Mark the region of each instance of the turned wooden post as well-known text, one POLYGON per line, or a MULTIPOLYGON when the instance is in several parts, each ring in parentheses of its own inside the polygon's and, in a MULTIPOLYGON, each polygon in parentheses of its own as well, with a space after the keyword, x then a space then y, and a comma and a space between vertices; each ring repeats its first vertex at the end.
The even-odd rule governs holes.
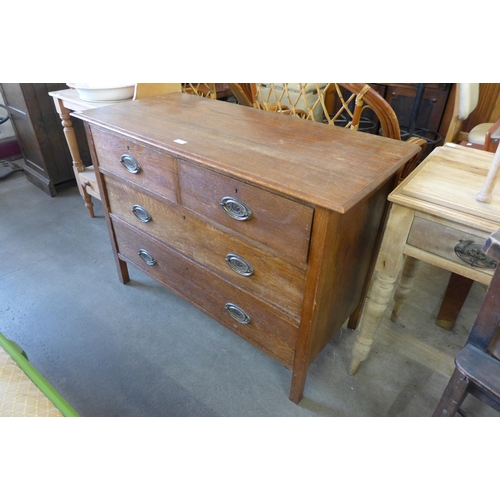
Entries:
POLYGON ((403 250, 413 219, 413 210, 397 205, 392 205, 375 268, 375 276, 371 286, 356 336, 352 354, 352 359, 349 372, 354 375, 361 362, 367 358, 376 333, 381 323, 389 302, 393 295, 394 287, 403 260, 403 250))
POLYGON ((493 158, 492 164, 489 170, 484 184, 481 191, 478 194, 476 198, 478 202, 479 201, 485 203, 490 203, 492 199, 492 193, 498 179, 500 171, 500 148, 498 148, 493 158))
POLYGON ((54 98, 54 103, 57 111, 60 117, 63 130, 66 139, 73 164, 73 168, 79 191, 82 197, 85 199, 86 193, 79 178, 79 173, 84 171, 85 168, 81 160, 76 136, 70 116, 70 110, 66 108, 61 100, 57 98, 54 98))
POLYGON ((396 321, 412 287, 415 275, 418 270, 420 261, 410 256, 406 256, 403 270, 394 295, 394 304, 391 316, 391 321, 396 321))

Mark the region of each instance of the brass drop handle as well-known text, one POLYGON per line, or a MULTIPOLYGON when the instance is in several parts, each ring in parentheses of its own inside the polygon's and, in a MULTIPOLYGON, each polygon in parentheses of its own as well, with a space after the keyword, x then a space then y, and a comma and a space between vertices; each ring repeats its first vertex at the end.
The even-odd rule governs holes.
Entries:
POLYGON ((125 169, 129 172, 133 174, 138 174, 141 170, 140 164, 139 163, 134 157, 129 154, 123 154, 120 159, 120 162, 125 169))
POLYGON ((150 266, 154 266, 157 262, 153 257, 148 251, 144 249, 140 249, 138 253, 138 254, 145 263, 150 266))
POLYGON ((232 197, 223 197, 220 203, 220 205, 226 214, 227 214, 232 218, 236 220, 242 221, 250 219, 252 216, 252 212, 250 208, 242 201, 232 197))
POLYGON ((249 324, 251 320, 248 314, 247 314, 238 306, 232 303, 226 303, 225 305, 225 309, 228 314, 234 319, 240 323, 243 324, 249 324))
POLYGON ((246 277, 254 275, 254 270, 250 263, 241 257, 235 254, 227 254, 225 259, 231 269, 238 274, 246 277))
POLYGON ((151 215, 149 213, 145 208, 140 205, 135 204, 137 205, 133 205, 132 210, 133 213, 141 222, 146 223, 150 222, 152 219, 151 215))

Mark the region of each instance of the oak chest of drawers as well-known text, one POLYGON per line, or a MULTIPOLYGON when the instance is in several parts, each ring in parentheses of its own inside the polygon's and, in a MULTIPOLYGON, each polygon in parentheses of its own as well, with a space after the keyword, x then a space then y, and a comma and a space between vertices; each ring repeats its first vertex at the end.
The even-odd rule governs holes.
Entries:
POLYGON ((302 397, 308 366, 362 302, 388 195, 400 168, 417 152, 416 147, 401 142, 208 99, 182 94, 170 94, 73 114, 85 121, 96 170, 120 281, 129 282, 127 264, 134 265, 293 371, 289 398, 297 403, 302 397))

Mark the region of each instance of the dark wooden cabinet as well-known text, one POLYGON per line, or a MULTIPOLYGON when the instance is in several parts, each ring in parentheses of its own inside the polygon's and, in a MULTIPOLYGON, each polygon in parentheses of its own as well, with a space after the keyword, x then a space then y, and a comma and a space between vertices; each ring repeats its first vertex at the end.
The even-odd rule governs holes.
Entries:
MULTIPOLYGON (((1 83, 0 88, 26 165, 24 171, 28 180, 53 197, 57 194, 56 188, 58 184, 74 179, 74 175, 71 158, 59 116, 56 112, 53 101, 48 92, 68 88, 64 83, 1 83)), ((86 143, 82 130, 80 134, 86 143)))
MULTIPOLYGON (((420 129, 420 134, 431 142, 436 141, 435 145, 439 145, 438 134, 443 118, 448 100, 452 83, 425 83, 424 90, 421 99, 420 107, 414 124, 416 128, 420 129)), ((412 114, 417 98, 419 83, 378 83, 376 84, 370 84, 388 103, 393 109, 398 119, 403 137, 410 127, 411 123, 412 114)))
MULTIPOLYGON (((449 83, 427 83, 425 86, 420 108, 416 122, 416 127, 436 132, 438 131, 443 116, 451 86, 449 83)), ((407 129, 410 124, 411 115, 417 94, 418 84, 410 84, 396 83, 394 84, 384 84, 385 89, 385 93, 384 97, 394 110, 403 129, 407 129)))
POLYGON ((370 86, 384 98, 393 109, 399 121, 402 139, 406 140, 410 135, 408 129, 412 128, 414 134, 427 140, 428 146, 421 160, 427 156, 434 148, 443 144, 443 138, 440 134, 452 84, 448 83, 427 83, 423 84, 415 83, 371 83, 370 86), (412 124, 412 114, 418 98, 419 85, 423 85, 423 92, 420 97, 420 106, 412 124))

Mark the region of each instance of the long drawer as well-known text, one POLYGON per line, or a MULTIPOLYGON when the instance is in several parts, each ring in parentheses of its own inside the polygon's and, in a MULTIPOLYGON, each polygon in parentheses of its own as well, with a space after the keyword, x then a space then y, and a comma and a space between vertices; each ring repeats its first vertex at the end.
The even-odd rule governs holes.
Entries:
POLYGON ((134 184, 150 191, 154 192, 167 199, 173 201, 177 201, 177 183, 175 171, 175 159, 167 154, 134 142, 127 138, 107 132, 93 126, 92 135, 99 161, 99 169, 104 172, 111 172, 134 184))
POLYGON ((298 323, 301 311, 305 281, 305 274, 304 270, 249 244, 236 236, 227 233, 198 218, 195 213, 176 204, 163 202, 125 183, 110 176, 105 176, 111 214, 146 232, 182 253, 219 274, 233 283, 285 311, 298 323))
POLYGON ((179 294, 228 328, 267 353, 281 363, 290 368, 292 367, 298 330, 298 326, 288 321, 286 315, 248 293, 240 289, 191 260, 174 251, 145 233, 119 220, 113 220, 114 230, 120 256, 145 272, 173 291, 179 294))
POLYGON ((218 173, 197 167, 179 159, 178 165, 179 171, 180 203, 204 216, 241 234, 276 250, 286 257, 300 263, 306 263, 308 254, 310 235, 314 210, 307 206, 218 173))

